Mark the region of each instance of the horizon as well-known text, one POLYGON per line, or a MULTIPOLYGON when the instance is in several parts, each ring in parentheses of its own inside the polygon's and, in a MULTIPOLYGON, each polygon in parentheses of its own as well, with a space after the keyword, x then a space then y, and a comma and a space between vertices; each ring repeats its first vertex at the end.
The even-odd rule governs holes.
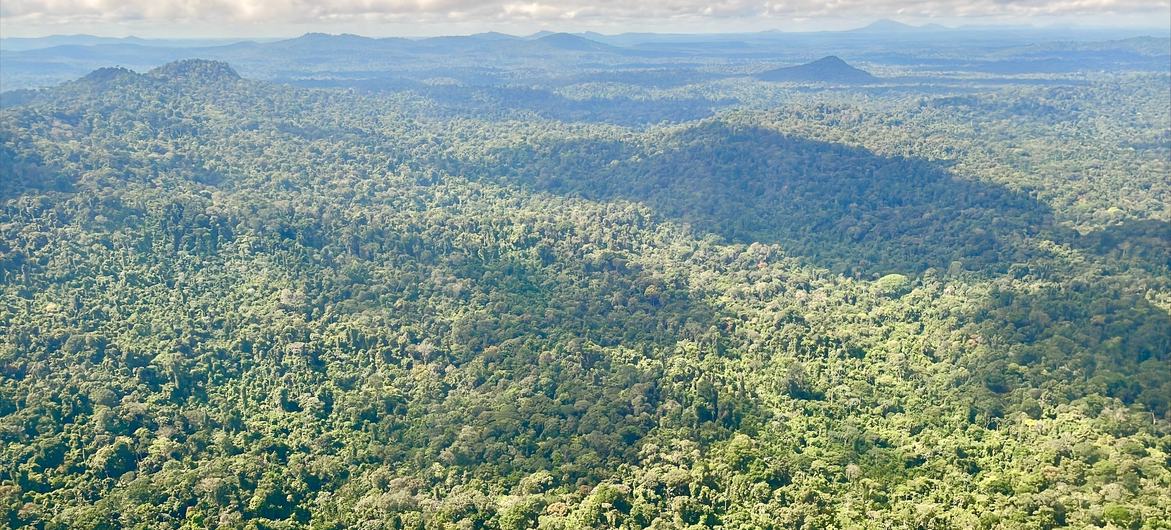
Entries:
POLYGON ((794 34, 843 33, 863 30, 885 24, 905 26, 909 29, 971 30, 1080 31, 1113 31, 1137 33, 1166 31, 1164 35, 1149 35, 1158 38, 1171 38, 1171 26, 1090 24, 1076 22, 1030 23, 977 23, 949 24, 937 21, 910 21, 889 17, 881 17, 857 23, 830 28, 823 27, 742 29, 728 28, 709 31, 688 31, 665 29, 648 29, 637 31, 601 31, 597 29, 563 28, 544 26, 529 32, 488 27, 477 30, 457 30, 452 32, 384 33, 363 32, 326 28, 306 28, 299 32, 284 33, 223 35, 205 34, 190 34, 162 36, 146 32, 134 33, 62 32, 13 35, 5 27, 0 40, 91 37, 95 38, 185 41, 229 41, 294 39, 312 34, 323 34, 333 36, 351 35, 373 39, 393 38, 423 39, 427 38, 489 34, 501 34, 519 38, 527 38, 545 34, 595 34, 603 36, 617 36, 635 34, 660 35, 717 35, 779 33, 794 34))
POLYGON ((554 2, 439 0, 328 0, 321 2, 290 0, 13 0, 0 7, 0 34, 5 38, 29 38, 77 34, 100 36, 181 39, 282 38, 313 32, 348 33, 377 37, 415 37, 464 35, 487 32, 527 35, 552 28, 569 33, 594 32, 605 34, 644 33, 716 34, 773 31, 796 33, 851 30, 886 20, 914 26, 939 25, 954 28, 970 27, 1054 29, 1149 30, 1171 34, 1171 4, 1160 0, 1097 0, 1089 3, 1054 0, 1005 1, 1001 0, 906 0, 898 2, 847 0, 829 3, 806 0, 723 0, 715 3, 696 0, 653 0, 629 5, 608 1, 561 0, 554 2))

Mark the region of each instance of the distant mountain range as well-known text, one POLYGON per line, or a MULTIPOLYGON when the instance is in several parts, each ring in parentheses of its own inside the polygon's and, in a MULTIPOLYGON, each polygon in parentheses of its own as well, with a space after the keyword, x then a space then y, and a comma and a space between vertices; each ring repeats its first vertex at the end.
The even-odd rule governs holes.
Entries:
POLYGON ((769 41, 783 39, 817 38, 824 36, 846 37, 851 35, 865 37, 913 34, 923 36, 947 32, 953 34, 1006 34, 1043 36, 1047 39, 1056 38, 1070 38, 1119 39, 1140 36, 1163 36, 1165 31, 1157 28, 1135 29, 1039 28, 1012 26, 971 26, 949 27, 938 24, 912 25, 888 19, 882 19, 860 28, 836 31, 793 32, 773 30, 750 33, 697 34, 643 33, 604 34, 591 31, 575 33, 565 32, 541 31, 525 36, 517 36, 491 31, 469 35, 416 38, 393 37, 389 38, 360 37, 350 34, 311 33, 291 39, 221 38, 206 38, 194 39, 172 38, 110 37, 81 34, 37 37, 0 37, 0 51, 22 51, 68 45, 85 46, 123 44, 158 47, 187 48, 215 47, 242 42, 262 43, 326 37, 339 38, 355 37, 372 41, 392 40, 418 42, 454 40, 482 41, 512 41, 535 40, 556 36, 572 36, 613 46, 634 46, 651 43, 727 41, 769 41))
POLYGON ((818 60, 797 66, 779 68, 760 73, 758 78, 768 81, 783 82, 807 82, 841 84, 863 84, 876 82, 880 79, 865 71, 854 67, 835 56, 828 56, 818 60))
POLYGON ((123 37, 108 37, 80 34, 74 35, 54 35, 42 37, 22 37, 0 38, 0 50, 9 51, 23 51, 48 48, 60 46, 86 46, 128 44, 143 46, 184 48, 216 46, 238 42, 243 39, 165 39, 143 38, 133 36, 123 37))
MULTIPOLYGON (((680 75, 660 71, 666 69, 688 72, 703 71, 706 77, 738 77, 746 74, 709 66, 734 61, 756 64, 791 64, 808 57, 841 56, 913 72, 982 72, 999 75, 1096 71, 1167 71, 1171 40, 1163 36, 1122 38, 1120 31, 955 28, 912 26, 893 21, 880 21, 860 29, 841 32, 789 33, 777 31, 733 34, 573 33, 538 32, 524 37, 495 32, 427 38, 371 37, 349 34, 308 33, 297 38, 265 41, 169 40, 68 35, 30 39, 0 38, 0 91, 56 85, 103 67, 118 66, 141 72, 174 61, 196 58, 229 62, 247 78, 282 81, 377 79, 390 77, 418 82, 441 78, 476 85, 497 83, 514 70, 542 69, 553 80, 576 68, 624 67, 621 76, 653 77, 657 87, 680 75)), ((760 78, 776 81, 872 84, 875 78, 838 60, 766 72, 760 78)))

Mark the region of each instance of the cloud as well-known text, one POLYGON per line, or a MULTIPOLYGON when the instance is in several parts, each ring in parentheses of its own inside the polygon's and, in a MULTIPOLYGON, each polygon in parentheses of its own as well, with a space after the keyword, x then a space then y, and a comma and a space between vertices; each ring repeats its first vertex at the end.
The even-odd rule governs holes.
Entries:
POLYGON ((462 22, 506 23, 522 21, 556 24, 567 20, 625 24, 688 20, 699 23, 704 20, 757 19, 807 20, 820 17, 862 19, 887 17, 922 18, 1002 17, 1007 18, 1118 15, 1167 12, 1167 0, 713 0, 346 0, 3 0, 0 4, 0 20, 10 27, 21 24, 88 24, 136 22, 162 24, 198 23, 203 24, 281 24, 344 23, 348 21, 435 24, 462 22))

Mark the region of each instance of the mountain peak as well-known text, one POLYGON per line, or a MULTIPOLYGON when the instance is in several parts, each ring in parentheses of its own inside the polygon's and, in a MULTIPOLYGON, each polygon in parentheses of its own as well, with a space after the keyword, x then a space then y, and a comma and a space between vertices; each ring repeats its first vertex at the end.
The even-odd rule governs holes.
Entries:
POLYGON ((864 27, 857 30, 858 31, 896 32, 901 31, 905 31, 917 29, 915 26, 889 19, 880 19, 864 27))
POLYGON ((108 83, 123 79, 130 79, 139 77, 141 75, 124 67, 104 67, 95 70, 84 76, 77 81, 85 83, 101 84, 108 83))
POLYGON ((829 55, 807 64, 813 66, 840 67, 842 66, 849 67, 851 66, 843 60, 839 56, 829 55))
POLYGON ((520 38, 512 35, 494 31, 488 31, 469 35, 472 37, 484 40, 491 40, 504 41, 517 40, 520 38))
POLYGON ((946 26, 937 23, 933 23, 917 26, 904 23, 889 19, 880 19, 864 27, 853 30, 855 32, 878 33, 930 32, 944 31, 950 29, 946 26))
POLYGON ((332 34, 320 32, 310 32, 291 40, 304 41, 370 41, 375 39, 368 37, 351 33, 332 34))
POLYGON ((878 79, 866 71, 853 67, 840 58, 830 55, 812 62, 796 66, 779 68, 767 71, 759 75, 760 79, 768 81, 789 82, 806 82, 840 84, 860 84, 876 82, 878 79))
POLYGON ((535 41, 548 46, 564 50, 577 51, 590 51, 594 52, 605 51, 612 51, 613 47, 607 44, 577 35, 566 33, 552 33, 535 39, 535 41))
POLYGON ((231 66, 224 62, 201 59, 186 59, 166 64, 150 71, 148 75, 158 78, 165 78, 174 80, 229 81, 240 80, 240 76, 231 66))

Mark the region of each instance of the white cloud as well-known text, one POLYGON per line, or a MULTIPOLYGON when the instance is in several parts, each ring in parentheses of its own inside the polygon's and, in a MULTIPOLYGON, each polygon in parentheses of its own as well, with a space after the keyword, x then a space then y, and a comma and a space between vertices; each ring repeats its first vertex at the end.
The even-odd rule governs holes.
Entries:
POLYGON ((676 23, 691 29, 702 29, 706 22, 717 26, 733 19, 777 26, 796 21, 826 18, 869 20, 878 18, 927 19, 997 18, 1025 22, 1037 17, 1072 17, 1143 16, 1155 20, 1169 11, 1168 0, 714 0, 238 0, 4 0, 0 2, 0 22, 7 31, 35 27, 91 27, 107 25, 150 27, 173 27, 185 24, 242 28, 250 24, 263 26, 372 24, 377 23, 441 27, 454 24, 546 24, 557 29, 568 22, 595 27, 641 27, 662 29, 676 23))

